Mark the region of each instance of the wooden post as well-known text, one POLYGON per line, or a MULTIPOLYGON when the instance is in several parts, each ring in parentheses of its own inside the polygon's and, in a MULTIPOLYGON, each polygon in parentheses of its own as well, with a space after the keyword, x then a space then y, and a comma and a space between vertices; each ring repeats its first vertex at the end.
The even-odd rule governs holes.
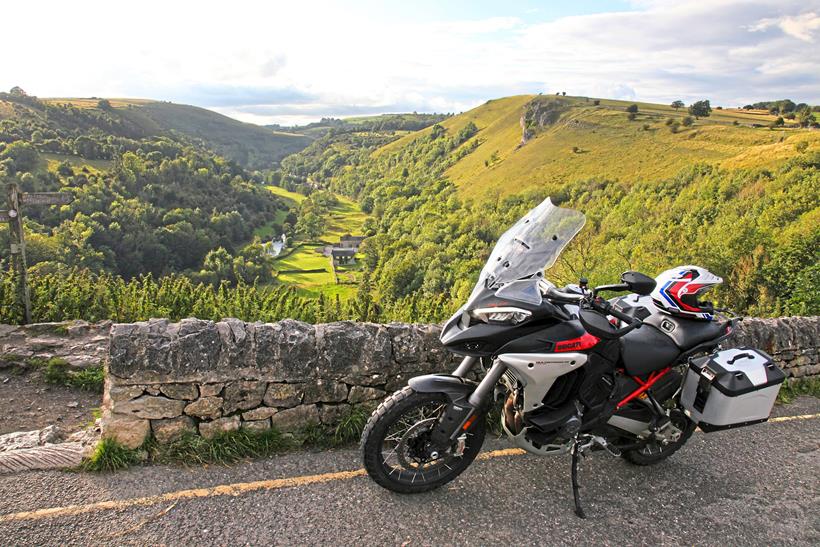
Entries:
POLYGON ((28 284, 26 254, 20 191, 16 182, 10 182, 7 186, 8 212, 4 215, 8 217, 11 260, 17 283, 17 299, 23 313, 23 325, 31 322, 31 311, 30 296, 28 284))

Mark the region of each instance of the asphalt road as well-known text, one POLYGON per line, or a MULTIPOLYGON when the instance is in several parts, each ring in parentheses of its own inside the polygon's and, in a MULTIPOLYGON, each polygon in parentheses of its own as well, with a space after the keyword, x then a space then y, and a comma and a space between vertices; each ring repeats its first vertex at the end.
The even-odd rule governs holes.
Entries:
MULTIPOLYGON (((191 545, 195 544, 474 545, 637 544, 820 545, 820 417, 816 417, 774 422, 706 435, 698 431, 684 448, 666 462, 651 468, 636 467, 600 452, 585 460, 581 469, 582 491, 588 518, 580 521, 572 512, 568 456, 545 458, 489 452, 453 483, 434 493, 404 497, 385 491, 360 473, 337 473, 361 468, 356 450, 290 454, 229 467, 185 468, 151 466, 108 475, 53 472, 38 472, 0 477, 0 542, 4 545, 135 544, 191 545), (80 509, 63 509, 76 504, 89 505, 80 509)), ((775 409, 776 416, 820 415, 820 399, 806 397, 775 409)), ((504 441, 490 441, 484 446, 488 452, 508 447, 504 441)))

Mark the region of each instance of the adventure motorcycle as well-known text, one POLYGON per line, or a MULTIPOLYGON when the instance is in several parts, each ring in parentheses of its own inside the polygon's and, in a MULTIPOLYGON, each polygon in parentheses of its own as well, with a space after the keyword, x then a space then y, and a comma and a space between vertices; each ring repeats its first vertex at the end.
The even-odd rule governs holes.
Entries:
POLYGON ((572 454, 572 483, 577 515, 584 516, 579 503, 577 473, 579 456, 591 450, 602 450, 641 466, 663 461, 683 446, 698 426, 706 432, 766 421, 785 376, 764 352, 747 348, 720 351, 720 342, 730 336, 739 318, 726 316, 697 297, 723 280, 702 268, 688 265, 666 271, 655 279, 634 271, 624 273, 619 284, 588 288, 586 279, 558 290, 543 275, 586 222, 583 213, 554 206, 548 198, 512 226, 498 241, 466 304, 445 323, 440 338, 445 347, 464 358, 452 374, 434 374, 411 378, 409 385, 386 399, 373 413, 363 432, 362 447, 365 469, 378 484, 400 493, 425 492, 451 481, 469 466, 481 449, 485 434, 487 413, 494 400, 504 400, 500 426, 515 445, 537 455, 572 454), (609 291, 633 293, 607 301, 598 294, 609 291), (478 364, 485 372, 479 382, 475 369, 478 364))

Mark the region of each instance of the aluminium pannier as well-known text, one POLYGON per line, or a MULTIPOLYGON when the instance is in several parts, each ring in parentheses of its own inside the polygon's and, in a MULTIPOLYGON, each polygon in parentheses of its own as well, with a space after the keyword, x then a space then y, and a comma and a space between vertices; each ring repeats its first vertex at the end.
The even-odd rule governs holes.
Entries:
POLYGON ((783 371, 776 366, 769 355, 760 350, 744 347, 719 351, 707 356, 690 359, 681 397, 681 403, 687 414, 702 430, 707 432, 753 424, 767 420, 785 377, 783 371))

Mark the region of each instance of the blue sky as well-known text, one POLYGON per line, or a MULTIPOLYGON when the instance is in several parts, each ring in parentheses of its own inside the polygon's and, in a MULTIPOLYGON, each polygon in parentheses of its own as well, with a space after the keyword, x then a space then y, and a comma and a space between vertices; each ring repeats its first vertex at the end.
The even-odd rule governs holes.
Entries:
POLYGON ((17 85, 38 96, 95 96, 151 98, 200 105, 249 122, 290 125, 330 117, 405 111, 460 112, 502 95, 563 91, 567 94, 663 102, 709 98, 715 104, 730 106, 783 97, 820 104, 820 0, 657 0, 561 2, 328 1, 268 2, 203 0, 195 3, 151 0, 128 4, 95 0, 77 3, 30 0, 3 7, 8 20, 21 22, 4 28, 4 43, 17 44, 14 55, 5 55, 0 68, 0 90, 17 85))

